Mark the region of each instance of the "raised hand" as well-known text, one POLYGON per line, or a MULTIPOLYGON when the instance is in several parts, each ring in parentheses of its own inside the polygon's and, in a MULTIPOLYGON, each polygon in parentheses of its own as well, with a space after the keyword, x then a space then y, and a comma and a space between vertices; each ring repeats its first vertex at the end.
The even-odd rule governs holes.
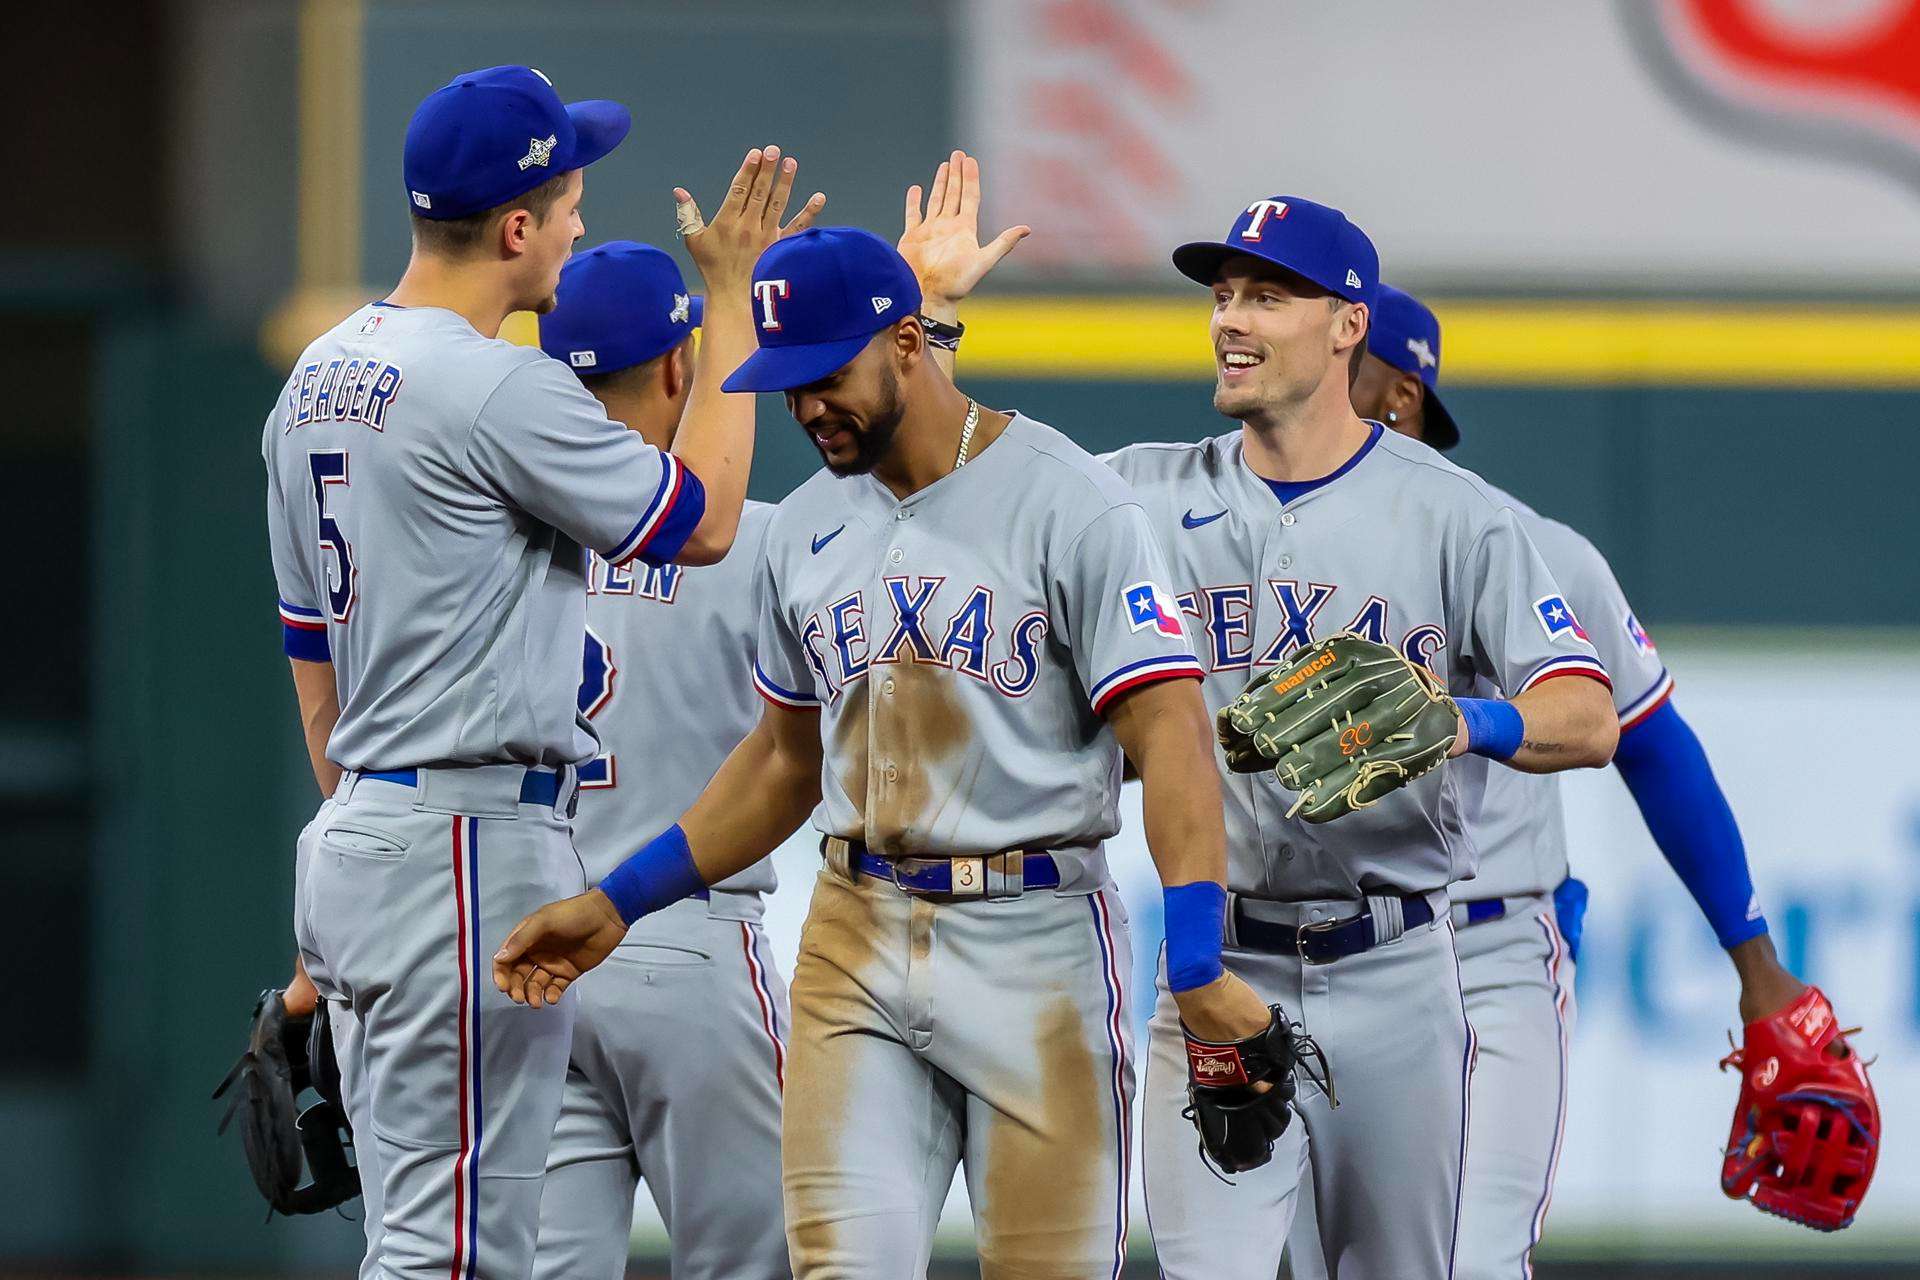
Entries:
POLYGON ((783 228, 780 221, 788 203, 797 170, 797 160, 783 156, 778 146, 750 149, 730 185, 726 196, 711 222, 705 221, 695 200, 685 188, 675 187, 677 227, 701 275, 709 298, 733 292, 744 298, 751 288, 751 270, 760 253, 777 238, 807 228, 825 205, 826 195, 816 192, 783 228))
POLYGON ((607 897, 597 890, 543 906, 518 924, 492 958, 495 987, 516 1002, 535 1007, 555 1004, 571 983, 605 959, 624 937, 628 929, 607 897))
POLYGON ((906 191, 904 231, 897 247, 920 281, 924 299, 923 310, 938 319, 952 319, 939 311, 953 309, 1032 229, 1024 224, 1008 228, 984 245, 980 243, 978 221, 982 173, 977 159, 958 149, 939 167, 925 196, 917 183, 906 191))

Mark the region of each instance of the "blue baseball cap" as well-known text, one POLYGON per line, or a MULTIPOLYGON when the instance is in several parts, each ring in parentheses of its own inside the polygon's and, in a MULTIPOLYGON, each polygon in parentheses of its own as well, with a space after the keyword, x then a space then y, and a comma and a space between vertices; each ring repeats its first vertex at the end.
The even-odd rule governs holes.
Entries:
POLYGON ((1253 202, 1236 218, 1224 241, 1189 242, 1174 250, 1171 258, 1178 271, 1209 287, 1217 281, 1222 264, 1232 256, 1247 255, 1273 263, 1346 300, 1373 306, 1379 279, 1378 254, 1368 236, 1336 209, 1294 196, 1278 195, 1253 202))
POLYGON ((632 124, 629 109, 613 101, 595 100, 563 104, 549 80, 537 70, 513 64, 466 73, 424 99, 410 120, 404 145, 403 171, 413 213, 425 218, 441 220, 464 217, 507 202, 559 174, 585 166, 607 155, 627 134, 632 124))
POLYGON ((818 381, 852 361, 878 332, 919 311, 922 296, 915 274, 891 243, 869 232, 854 227, 816 227, 774 242, 761 256, 754 269, 753 294, 758 349, 722 384, 725 391, 784 391, 818 381))
POLYGON ((1372 313, 1367 353, 1402 372, 1418 375, 1425 387, 1423 412, 1426 443, 1439 450, 1448 450, 1460 441, 1459 427, 1438 396, 1437 387, 1440 367, 1441 329, 1435 314, 1414 296, 1384 283, 1378 286, 1376 305, 1372 313))
POLYGON ((656 247, 631 241, 612 241, 574 255, 561 270, 555 309, 539 319, 539 344, 548 355, 567 363, 579 373, 608 373, 647 362, 680 344, 702 322, 702 299, 691 294, 673 257, 656 247))

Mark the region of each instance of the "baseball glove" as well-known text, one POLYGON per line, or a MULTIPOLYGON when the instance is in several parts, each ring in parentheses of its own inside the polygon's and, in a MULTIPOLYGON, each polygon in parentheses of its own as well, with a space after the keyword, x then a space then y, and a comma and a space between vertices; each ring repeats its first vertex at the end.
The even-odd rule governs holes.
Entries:
POLYGON ((1432 674, 1393 649, 1348 632, 1300 649, 1288 662, 1259 675, 1217 716, 1217 730, 1230 769, 1253 773, 1271 767, 1281 783, 1299 794, 1287 816, 1298 814, 1308 822, 1323 823, 1368 806, 1443 763, 1455 741, 1458 710, 1432 674))
POLYGON ((272 1211, 293 1215, 320 1213, 360 1195, 359 1171, 346 1158, 353 1139, 341 1096, 340 1077, 328 1024, 328 1003, 322 999, 314 1015, 298 1018, 287 1015, 280 989, 268 989, 258 996, 246 1049, 213 1094, 215 1101, 239 1084, 217 1130, 222 1135, 243 1108, 241 1135, 250 1172, 272 1211), (296 1099, 309 1087, 321 1097, 302 1111, 296 1099), (312 1180, 300 1186, 303 1158, 312 1180))
POLYGON ((1743 1042, 1720 1062, 1742 1071, 1742 1085, 1721 1175, 1722 1188, 1730 1198, 1749 1199, 1758 1209, 1818 1230, 1835 1231, 1850 1225, 1873 1177, 1880 1134, 1878 1105, 1863 1062, 1847 1043, 1829 1001, 1819 989, 1810 987, 1786 1011, 1746 1025, 1743 1042))
POLYGON ((1316 1043, 1288 1020, 1280 1006, 1271 1005, 1269 1026, 1250 1037, 1226 1044, 1198 1039, 1183 1025, 1189 1070, 1188 1107, 1181 1113, 1197 1127, 1202 1157, 1218 1175, 1256 1169, 1270 1161, 1274 1144, 1289 1127, 1296 1090, 1296 1068, 1320 1086, 1336 1106, 1325 1059, 1316 1043), (1271 1086, 1263 1091, 1253 1087, 1263 1082, 1271 1086))

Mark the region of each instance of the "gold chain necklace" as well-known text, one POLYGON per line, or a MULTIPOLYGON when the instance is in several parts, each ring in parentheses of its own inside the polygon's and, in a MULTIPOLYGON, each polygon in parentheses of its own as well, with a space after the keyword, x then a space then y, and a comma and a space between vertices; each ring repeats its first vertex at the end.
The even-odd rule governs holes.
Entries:
POLYGON ((969 397, 968 404, 968 411, 965 419, 955 466, 955 470, 965 466, 968 460, 971 439, 980 418, 980 408, 977 402, 969 397))

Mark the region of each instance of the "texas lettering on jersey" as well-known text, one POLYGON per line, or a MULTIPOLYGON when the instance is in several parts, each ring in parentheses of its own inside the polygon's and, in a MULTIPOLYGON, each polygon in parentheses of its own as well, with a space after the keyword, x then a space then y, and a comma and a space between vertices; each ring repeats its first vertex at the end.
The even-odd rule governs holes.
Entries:
POLYGON ((987 586, 951 584, 945 576, 914 577, 885 577, 885 596, 876 602, 878 614, 870 614, 865 591, 855 590, 807 616, 801 634, 809 664, 828 702, 837 701, 846 687, 864 678, 872 666, 907 662, 946 666, 1014 698, 1030 692, 1039 673, 1039 649, 1051 626, 1045 611, 1031 610, 1004 628, 994 612, 994 591, 987 586))
POLYGON ((1345 614, 1335 602, 1342 590, 1334 584, 1268 578, 1264 584, 1282 613, 1277 631, 1269 637, 1254 637, 1255 584, 1243 583, 1204 587, 1177 596, 1182 613, 1199 621, 1194 629, 1206 638, 1198 647, 1211 672, 1281 664, 1295 651, 1333 634, 1350 631, 1380 644, 1396 646, 1407 659, 1442 674, 1434 658, 1445 649, 1448 637, 1443 627, 1429 622, 1411 626, 1394 637, 1394 607, 1380 595, 1368 595, 1343 625, 1327 625, 1345 614))

